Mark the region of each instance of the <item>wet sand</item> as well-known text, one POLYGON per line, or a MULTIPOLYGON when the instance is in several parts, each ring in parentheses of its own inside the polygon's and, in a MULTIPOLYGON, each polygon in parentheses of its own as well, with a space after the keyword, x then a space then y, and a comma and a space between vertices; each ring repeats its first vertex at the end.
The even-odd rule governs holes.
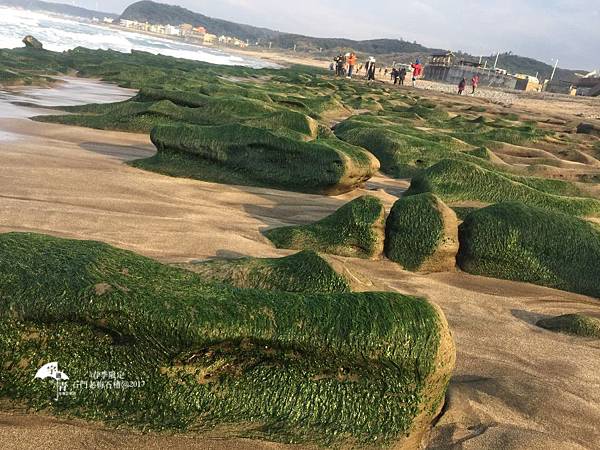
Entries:
MULTIPOLYGON (((124 162, 153 154, 154 150, 146 135, 90 130, 5 117, 0 119, 0 231, 32 231, 81 239, 96 239, 167 262, 183 262, 216 257, 256 256, 261 257, 282 256, 290 252, 277 250, 260 233, 267 227, 311 222, 329 214, 350 199, 368 192, 383 198, 388 209, 409 183, 378 176, 363 190, 333 198, 258 188, 222 185, 168 177, 128 167, 124 162), (10 139, 2 139, 2 133, 10 133, 10 139)), ((460 273, 417 275, 402 270, 389 261, 367 261, 349 258, 330 257, 361 289, 394 291, 425 296, 441 306, 447 316, 457 344, 458 358, 446 412, 431 433, 429 449, 594 449, 600 440, 600 342, 558 334, 534 326, 536 318, 579 311, 600 317, 600 300, 530 285, 483 278, 460 273)), ((0 448, 38 448, 42 445, 60 448, 278 448, 283 446, 261 442, 203 436, 140 435, 131 431, 116 431, 92 424, 25 413, 0 407, 0 448)))

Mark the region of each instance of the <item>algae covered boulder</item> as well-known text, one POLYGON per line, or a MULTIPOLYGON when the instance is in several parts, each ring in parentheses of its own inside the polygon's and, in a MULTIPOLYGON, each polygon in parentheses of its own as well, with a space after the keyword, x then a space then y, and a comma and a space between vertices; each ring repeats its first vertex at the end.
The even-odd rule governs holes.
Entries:
POLYGON ((116 424, 132 425, 147 430, 202 431, 227 428, 229 435, 288 442, 305 442, 320 445, 391 445, 407 437, 420 437, 440 410, 455 360, 455 350, 442 310, 422 299, 391 293, 343 293, 299 294, 229 287, 221 283, 207 283, 196 273, 175 268, 98 242, 68 240, 33 234, 11 233, 0 236, 0 396, 26 402, 33 408, 116 424), (37 369, 54 360, 70 379, 61 382, 58 402, 56 380, 33 379, 37 369))
POLYGON ((152 129, 151 138, 159 152, 151 161, 137 163, 136 165, 168 173, 174 158, 190 177, 212 181, 231 181, 241 184, 256 185, 305 192, 333 195, 350 191, 360 186, 375 174, 379 167, 377 159, 366 151, 334 138, 320 139, 306 142, 274 134, 269 130, 237 124, 218 126, 197 126, 180 124, 169 126, 160 126, 152 129))
POLYGON ((208 280, 224 282, 240 288, 253 288, 276 291, 291 292, 349 292, 350 288, 347 280, 335 272, 332 266, 315 252, 306 250, 293 255, 281 258, 245 258, 230 260, 221 260, 196 263, 188 267, 204 279, 208 280))
POLYGON ((426 193, 402 198, 395 203, 391 210, 386 223, 385 254, 389 259, 398 263, 408 270, 430 272, 438 272, 454 270, 456 263, 456 256, 458 249, 458 224, 455 212, 447 206, 436 196, 430 193, 426 193))
POLYGON ((547 330, 569 334, 584 337, 596 338, 600 339, 600 319, 581 314, 567 314, 539 320, 536 325, 547 330))
POLYGON ((307 225, 285 227, 268 230, 263 234, 279 248, 305 250, 312 250, 325 253, 351 257, 374 258, 382 254, 384 242, 385 212, 383 204, 378 198, 371 196, 362 196, 344 205, 334 213, 315 223, 307 225))
POLYGON ((600 137, 600 126, 594 124, 581 122, 577 127, 576 131, 580 134, 586 134, 598 136, 600 137))
POLYGON ((516 201, 532 206, 579 216, 600 216, 600 201, 592 198, 573 197, 564 195, 557 195, 541 189, 564 188, 562 184, 555 183, 551 180, 545 180, 523 177, 516 177, 504 174, 469 162, 452 159, 445 159, 425 170, 414 178, 406 195, 411 195, 427 192, 434 193, 446 202, 461 202, 468 201, 482 203, 492 203, 516 201))
POLYGON ((517 202, 497 204, 475 211, 468 215, 459 228, 460 249, 456 260, 462 269, 469 273, 491 277, 526 282, 583 294, 600 298, 600 232, 589 223, 574 217, 536 207, 527 206, 517 202))

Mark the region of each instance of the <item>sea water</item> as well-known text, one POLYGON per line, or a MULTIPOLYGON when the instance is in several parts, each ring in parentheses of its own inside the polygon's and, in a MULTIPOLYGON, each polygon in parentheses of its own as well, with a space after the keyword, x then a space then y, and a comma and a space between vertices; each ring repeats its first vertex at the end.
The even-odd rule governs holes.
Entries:
POLYGON ((37 12, 0 6, 0 48, 8 48, 23 47, 22 39, 27 35, 33 35, 43 44, 45 49, 56 51, 63 51, 80 46, 92 49, 110 49, 122 52, 129 52, 133 49, 158 54, 225 65, 239 65, 257 68, 270 67, 276 67, 276 65, 256 58, 251 58, 229 54, 224 51, 127 31, 79 21, 65 17, 50 15, 43 12, 37 12))

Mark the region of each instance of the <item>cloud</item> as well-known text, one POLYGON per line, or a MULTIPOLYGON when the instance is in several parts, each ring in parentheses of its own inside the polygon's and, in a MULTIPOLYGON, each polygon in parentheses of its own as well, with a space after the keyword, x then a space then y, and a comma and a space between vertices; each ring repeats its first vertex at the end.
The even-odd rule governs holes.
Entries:
MULTIPOLYGON (((600 66, 600 0, 453 0, 405 0, 401 2, 386 0, 307 0, 291 2, 270 0, 163 0, 215 17, 302 34, 330 37, 347 37, 359 39, 369 39, 381 37, 402 38, 432 47, 467 51, 474 54, 491 54, 498 50, 509 51, 550 63, 552 58, 559 58, 562 67, 591 69, 600 66)), ((103 0, 100 8, 120 12, 130 3, 126 0, 103 0)), ((95 8, 97 2, 93 0, 78 0, 78 5, 95 8)))

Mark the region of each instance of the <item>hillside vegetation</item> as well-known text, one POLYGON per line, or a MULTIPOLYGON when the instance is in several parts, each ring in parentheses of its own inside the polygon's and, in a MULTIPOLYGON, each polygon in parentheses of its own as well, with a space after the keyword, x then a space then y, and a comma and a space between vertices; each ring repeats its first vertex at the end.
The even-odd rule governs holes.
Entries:
POLYGON ((323 49, 328 50, 344 48, 352 48, 357 51, 371 54, 394 53, 405 53, 426 52, 430 50, 418 44, 401 40, 389 39, 378 39, 361 41, 339 38, 318 38, 283 32, 233 22, 209 17, 178 6, 159 3, 145 0, 131 4, 123 12, 120 18, 144 22, 177 25, 184 23, 205 27, 211 34, 233 36, 243 40, 248 40, 253 44, 258 42, 267 47, 270 41, 275 48, 293 49, 295 44, 298 51, 306 51, 323 49))
MULTIPOLYGON (((297 52, 310 52, 320 57, 353 50, 363 57, 378 55, 389 64, 393 62, 411 62, 418 56, 424 61, 431 53, 438 53, 445 50, 425 47, 417 42, 411 42, 401 39, 383 39, 355 40, 344 38, 321 38, 277 31, 262 27, 258 27, 210 17, 175 5, 171 5, 146 0, 132 3, 123 12, 120 18, 165 25, 177 25, 185 23, 205 27, 211 34, 231 36, 268 48, 270 42, 273 47, 287 50, 296 48, 297 52)), ((508 70, 512 73, 524 73, 532 75, 538 73, 541 78, 549 78, 553 67, 535 59, 509 53, 502 53, 499 58, 499 66, 508 70)), ((568 80, 574 77, 574 71, 558 69, 557 77, 568 80)), ((460 58, 476 60, 476 58, 468 54, 457 52, 460 58)), ((488 68, 494 65, 495 55, 488 57, 488 68)))

